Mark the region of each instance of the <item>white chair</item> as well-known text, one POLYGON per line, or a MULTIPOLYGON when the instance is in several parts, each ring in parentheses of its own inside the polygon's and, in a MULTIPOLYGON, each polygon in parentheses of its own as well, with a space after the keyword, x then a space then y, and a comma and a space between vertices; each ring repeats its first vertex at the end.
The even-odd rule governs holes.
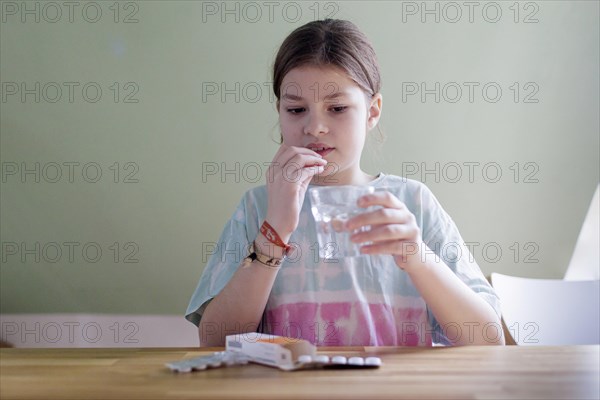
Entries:
POLYGON ((600 280, 576 281, 522 278, 492 273, 491 278, 492 284, 501 300, 503 318, 507 329, 518 345, 555 345, 600 344, 600 280))
POLYGON ((599 198, 600 184, 597 187, 581 230, 571 259, 565 275, 565 280, 600 280, 600 232, 600 200, 599 198))

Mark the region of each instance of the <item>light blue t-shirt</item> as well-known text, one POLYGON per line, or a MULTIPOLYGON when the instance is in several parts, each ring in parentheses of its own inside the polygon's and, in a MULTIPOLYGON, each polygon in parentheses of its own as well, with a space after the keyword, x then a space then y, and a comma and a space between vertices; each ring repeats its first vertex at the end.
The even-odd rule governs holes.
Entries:
MULTIPOLYGON (((285 336, 306 339, 319 346, 384 346, 449 344, 448 333, 455 339, 457 334, 468 334, 469 326, 440 326, 406 273, 400 269, 391 255, 376 255, 326 260, 319 258, 316 228, 307 191, 300 214, 299 224, 290 239, 296 249, 292 258, 284 260, 269 297, 258 331, 285 336)), ((481 271, 459 233, 457 227, 428 188, 418 181, 381 173, 370 185, 377 189, 390 191, 415 215, 424 243, 433 251, 424 257, 440 257, 459 279, 491 305, 500 317, 499 299, 481 271)), ((264 185, 247 191, 224 229, 206 266, 186 311, 186 318, 198 326, 207 303, 223 289, 246 256, 249 245, 256 237, 266 215, 267 191, 264 185)))

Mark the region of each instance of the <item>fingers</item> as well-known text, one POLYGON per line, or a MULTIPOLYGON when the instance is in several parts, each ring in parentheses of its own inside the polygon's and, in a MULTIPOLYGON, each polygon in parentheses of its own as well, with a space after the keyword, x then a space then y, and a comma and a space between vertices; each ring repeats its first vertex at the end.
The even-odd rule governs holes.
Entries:
POLYGON ((321 173, 325 170, 325 166, 323 165, 319 165, 315 166, 308 166, 303 168, 302 171, 303 177, 301 180, 301 182, 304 187, 307 187, 311 180, 312 180, 313 176, 321 173))
POLYGON ((391 208, 405 208, 404 204, 395 196, 391 193, 387 191, 381 191, 363 196, 359 199, 358 204, 361 207, 365 208, 371 206, 381 206, 391 208))
POLYGON ((322 173, 327 162, 318 153, 306 148, 281 145, 274 157, 272 162, 267 171, 267 189, 268 193, 267 208, 267 219, 276 226, 280 235, 290 235, 297 228, 300 210, 303 204, 308 185, 314 175, 322 173))
POLYGON ((271 182, 284 180, 290 182, 300 183, 305 186, 308 185, 313 176, 324 171, 324 166, 328 163, 319 154, 309 149, 300 147, 281 145, 273 160, 269 174, 271 182))
POLYGON ((401 209, 381 208, 376 210, 360 214, 348 220, 346 227, 350 230, 354 230, 367 225, 392 224, 401 224, 410 223, 414 217, 406 208, 401 209))
POLYGON ((315 164, 322 164, 325 160, 317 153, 307 148, 292 146, 288 146, 282 144, 273 159, 273 163, 283 168, 289 163, 293 161, 301 167, 307 166, 306 162, 312 162, 315 164))
POLYGON ((358 205, 362 207, 377 206, 382 208, 360 214, 347 221, 346 226, 347 230, 354 231, 365 226, 370 226, 369 230, 351 234, 350 240, 355 243, 370 243, 361 247, 361 252, 368 254, 402 254, 406 243, 414 243, 420 240, 421 233, 414 216, 406 206, 399 199, 389 192, 376 192, 376 193, 364 196, 358 200, 358 205))
POLYGON ((358 202, 359 206, 364 208, 372 206, 378 206, 383 207, 373 211, 362 213, 350 219, 347 223, 347 229, 354 230, 366 225, 393 224, 409 224, 414 222, 414 216, 398 198, 389 192, 377 192, 372 194, 366 195, 360 198, 358 202))
POLYGON ((420 232, 416 224, 384 224, 386 225, 372 226, 370 230, 365 232, 360 232, 352 234, 350 238, 352 242, 356 243, 373 242, 383 242, 396 241, 408 239, 412 239, 418 236, 420 232))

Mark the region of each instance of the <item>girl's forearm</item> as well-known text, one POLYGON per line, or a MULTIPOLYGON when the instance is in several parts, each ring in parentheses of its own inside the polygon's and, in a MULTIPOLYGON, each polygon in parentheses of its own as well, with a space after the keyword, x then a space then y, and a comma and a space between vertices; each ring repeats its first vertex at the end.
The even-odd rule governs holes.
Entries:
MULTIPOLYGON (((223 290, 208 304, 204 312, 199 325, 199 332, 200 346, 224 346, 226 336, 237 333, 255 332, 262 317, 265 307, 278 272, 275 268, 266 267, 256 260, 246 267, 239 267, 223 290)), ((257 246, 256 251, 266 255, 274 252, 273 248, 269 249, 265 248, 260 249, 261 240, 261 234, 255 242, 257 246)), ((281 253, 275 256, 281 257, 281 253)))
POLYGON ((255 260, 246 268, 239 268, 225 287, 207 306, 204 312, 199 325, 199 332, 200 346, 224 346, 226 336, 237 333, 255 332, 261 319, 272 287, 278 271, 262 266, 255 260))
POLYGON ((406 271, 440 325, 447 330, 449 339, 455 339, 452 344, 457 345, 504 345, 504 340, 501 322, 494 310, 484 299, 479 296, 455 275, 442 261, 438 260, 429 260, 419 265, 415 265, 406 271))

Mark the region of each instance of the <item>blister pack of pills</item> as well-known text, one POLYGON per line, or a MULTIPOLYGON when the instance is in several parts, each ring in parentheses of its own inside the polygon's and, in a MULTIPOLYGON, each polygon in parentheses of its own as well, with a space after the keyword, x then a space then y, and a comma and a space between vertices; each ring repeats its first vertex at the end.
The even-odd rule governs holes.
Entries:
POLYGON ((318 355, 314 356, 306 355, 301 355, 291 369, 286 368, 286 370, 313 369, 323 368, 326 369, 346 369, 369 368, 377 368, 381 366, 383 361, 378 357, 358 357, 360 356, 347 357, 338 355, 330 357, 326 355, 318 355))
POLYGON ((306 369, 332 369, 378 368, 383 363, 379 357, 361 357, 357 356, 349 357, 338 355, 332 357, 317 354, 316 347, 308 341, 302 339, 258 333, 230 335, 226 337, 226 346, 225 351, 217 352, 211 355, 185 360, 167 363, 167 367, 174 371, 181 372, 189 372, 214 368, 248 364, 250 362, 277 368, 286 371, 292 371, 306 369))
POLYGON ((168 363, 165 365, 172 370, 178 372, 188 372, 204 370, 212 368, 227 367, 231 366, 248 364, 250 358, 243 353, 227 351, 222 351, 220 352, 216 352, 208 356, 203 356, 185 360, 168 363))
MULTIPOLYGON (((282 370, 291 371, 306 369, 345 369, 368 368, 378 368, 383 363, 379 357, 347 357, 338 355, 331 357, 324 355, 301 355, 293 364, 274 366, 282 370)), ((272 366, 274 365, 261 363, 260 360, 253 360, 245 354, 239 352, 227 351, 216 352, 212 355, 193 358, 191 359, 168 363, 165 365, 173 371, 184 373, 195 371, 199 371, 214 368, 227 367, 247 364, 251 362, 272 366)))

